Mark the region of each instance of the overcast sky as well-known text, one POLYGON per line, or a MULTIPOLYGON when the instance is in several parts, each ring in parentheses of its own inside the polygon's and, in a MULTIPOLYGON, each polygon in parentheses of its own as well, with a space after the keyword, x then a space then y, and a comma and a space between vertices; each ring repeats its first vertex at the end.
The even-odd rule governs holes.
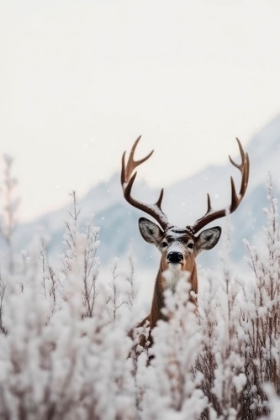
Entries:
POLYGON ((128 149, 139 134, 143 135, 139 150, 139 156, 155 148, 152 160, 141 168, 139 175, 146 178, 151 185, 164 186, 197 172, 206 164, 227 163, 227 154, 237 154, 235 136, 239 137, 246 146, 253 135, 280 112, 280 1, 265 0, 228 1, 216 0, 140 0, 98 0, 0 0, 0 51, 1 55, 0 78, 0 154, 8 153, 15 157, 14 171, 19 180, 19 193, 22 198, 20 213, 21 220, 29 220, 38 215, 62 205, 68 198, 68 192, 74 188, 81 196, 93 186, 120 170, 120 160, 123 150, 128 149))

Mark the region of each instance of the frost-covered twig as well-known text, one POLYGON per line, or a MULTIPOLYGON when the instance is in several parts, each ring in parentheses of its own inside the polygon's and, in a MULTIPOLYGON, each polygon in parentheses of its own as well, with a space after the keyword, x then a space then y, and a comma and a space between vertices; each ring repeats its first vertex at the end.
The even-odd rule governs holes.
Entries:
POLYGON ((16 228, 17 224, 16 218, 16 214, 18 207, 20 201, 18 197, 14 197, 14 191, 17 184, 17 179, 13 177, 12 172, 13 162, 13 158, 8 155, 4 155, 4 180, 2 192, 3 192, 4 203, 3 214, 1 218, 0 231, 6 243, 8 250, 8 259, 9 263, 8 266, 10 273, 14 273, 14 255, 13 238, 13 234, 16 228))

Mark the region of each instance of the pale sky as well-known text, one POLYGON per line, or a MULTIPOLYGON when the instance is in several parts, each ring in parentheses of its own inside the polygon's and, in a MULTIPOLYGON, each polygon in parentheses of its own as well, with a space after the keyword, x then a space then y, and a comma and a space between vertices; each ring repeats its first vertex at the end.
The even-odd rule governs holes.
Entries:
POLYGON ((140 170, 139 177, 145 178, 152 186, 164 186, 193 174, 209 164, 225 164, 229 153, 234 156, 237 152, 235 137, 239 137, 246 146, 253 135, 280 112, 280 0, 168 0, 113 0, 0 0, 0 52, 1 56, 0 77, 0 154, 7 153, 15 157, 14 172, 20 182, 18 192, 21 197, 20 221, 29 220, 49 210, 58 208, 67 201, 69 191, 75 189, 80 197, 101 180, 109 179, 114 172, 120 170, 121 153, 130 147, 139 134, 143 135, 139 150, 139 156, 155 148, 155 155, 140 170))

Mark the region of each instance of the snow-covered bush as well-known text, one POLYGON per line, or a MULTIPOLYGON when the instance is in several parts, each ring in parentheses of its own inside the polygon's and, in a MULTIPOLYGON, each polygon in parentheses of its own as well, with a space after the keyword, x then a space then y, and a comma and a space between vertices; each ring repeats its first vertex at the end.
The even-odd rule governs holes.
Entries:
POLYGON ((273 196, 271 179, 269 179, 267 190, 270 207, 264 210, 267 217, 267 225, 264 229, 265 237, 265 247, 261 252, 244 240, 248 254, 247 258, 253 274, 238 278, 231 273, 229 261, 225 261, 223 273, 215 278, 210 278, 199 303, 200 321, 203 331, 203 351, 197 361, 197 367, 203 374, 203 390, 208 399, 208 408, 204 413, 204 418, 217 419, 257 419, 269 415, 272 402, 275 406, 275 396, 280 394, 280 361, 279 357, 280 345, 280 284, 279 280, 280 268, 280 236, 278 218, 277 200, 273 196), (274 398, 268 399, 266 389, 274 389, 270 393, 274 398))
POLYGON ((201 329, 197 321, 194 306, 188 299, 189 295, 189 286, 185 275, 178 282, 174 295, 168 288, 165 293, 166 306, 164 311, 170 322, 159 321, 153 333, 154 343, 152 350, 153 358, 150 365, 144 372, 145 392, 143 396, 143 419, 153 419, 160 418, 164 420, 173 419, 198 419, 207 405, 207 398, 200 387, 203 378, 202 373, 194 368, 196 360, 202 349, 202 340, 201 329))
POLYGON ((265 210, 268 225, 264 228, 265 246, 261 251, 245 241, 251 273, 237 276, 230 267, 230 261, 225 259, 222 272, 213 273, 205 278, 200 291, 197 309, 189 299, 189 286, 186 276, 180 279, 174 292, 166 290, 164 311, 170 322, 160 321, 153 331, 153 348, 142 351, 136 359, 131 360, 132 349, 139 344, 139 334, 130 334, 135 323, 134 304, 137 293, 135 265, 130 254, 128 272, 120 271, 117 259, 112 262, 111 275, 106 280, 100 276, 101 266, 98 257, 99 229, 90 222, 85 226, 79 226, 79 210, 77 206, 76 193, 72 192, 73 208, 66 223, 65 238, 65 251, 57 265, 50 262, 47 249, 48 239, 44 233, 39 232, 31 247, 16 257, 7 246, 9 256, 1 259, 0 282, 0 420, 66 420, 125 419, 158 420, 278 419, 280 400, 280 237, 277 202, 273 195, 271 179, 268 185, 269 208, 265 210))
MULTIPOLYGON (((127 332, 130 325, 122 315, 117 316, 118 308, 128 298, 114 285, 116 297, 107 292, 111 285, 96 284, 99 271, 99 261, 95 254, 98 247, 98 230, 89 223, 83 232, 79 230, 75 193, 73 194, 74 208, 66 225, 65 241, 66 247, 62 260, 61 269, 52 267, 48 261, 45 238, 36 238, 30 250, 22 254, 22 263, 17 268, 17 275, 12 275, 6 270, 5 288, 1 285, 1 318, 0 353, 0 419, 7 419, 108 419, 134 419, 136 415, 134 382, 131 373, 131 363, 127 356, 131 345, 127 332)), ((115 267, 113 271, 114 283, 118 281, 115 267)))

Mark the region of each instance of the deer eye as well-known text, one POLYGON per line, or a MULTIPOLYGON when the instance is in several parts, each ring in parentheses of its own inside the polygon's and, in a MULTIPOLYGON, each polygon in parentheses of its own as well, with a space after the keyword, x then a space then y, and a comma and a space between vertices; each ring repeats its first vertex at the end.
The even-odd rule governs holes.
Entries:
POLYGON ((165 241, 161 243, 162 248, 164 248, 168 246, 168 243, 165 241))
POLYGON ((193 249, 194 248, 194 244, 193 243, 189 243, 187 246, 188 248, 193 249))

